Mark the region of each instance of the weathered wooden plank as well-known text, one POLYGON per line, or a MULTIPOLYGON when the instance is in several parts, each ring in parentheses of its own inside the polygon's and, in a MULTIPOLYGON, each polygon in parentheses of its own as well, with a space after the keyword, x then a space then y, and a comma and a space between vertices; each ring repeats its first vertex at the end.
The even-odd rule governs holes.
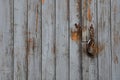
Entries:
POLYGON ((69 50, 68 52, 69 48, 69 39, 68 41, 69 37, 68 38, 69 34, 69 29, 68 25, 69 21, 68 18, 69 20, 68 16, 69 18, 68 8, 68 4, 69 4, 68 0, 56 0, 56 80, 69 80, 69 50))
POLYGON ((70 0, 69 4, 70 6, 69 5, 70 11, 70 33, 71 31, 70 38, 70 80, 81 80, 81 33, 79 29, 75 27, 75 24, 79 25, 81 20, 80 21, 81 14, 81 10, 80 12, 81 6, 81 2, 80 1, 82 0, 70 0))
POLYGON ((112 36, 111 34, 112 38, 111 36, 112 44, 112 80, 120 80, 120 8, 119 10, 120 6, 120 0, 111 0, 111 30, 112 36))
POLYGON ((28 73, 27 71, 28 75, 28 80, 41 80, 41 78, 42 72, 41 74, 42 68, 42 60, 41 55, 42 57, 41 52, 41 37, 42 39, 41 32, 41 28, 42 30, 41 26, 42 28, 41 23, 42 16, 41 13, 42 15, 41 8, 41 1, 39 0, 28 0, 28 31, 27 33, 28 37, 27 41, 28 45, 28 54, 26 58, 27 58, 28 64, 28 73))
POLYGON ((98 59, 99 73, 99 80, 112 80, 111 77, 111 49, 110 34, 110 26, 111 28, 110 21, 110 0, 98 0, 97 4, 98 4, 97 8, 98 6, 97 14, 98 12, 97 16, 98 14, 98 43, 102 44, 102 46, 103 50, 99 53, 98 59))
POLYGON ((13 59, 14 61, 13 57, 14 59, 13 54, 13 29, 14 31, 13 26, 13 0, 0 0, 0 8, 1 6, 0 11, 0 80, 13 80, 13 59))
POLYGON ((55 42, 55 0, 45 0, 42 4, 42 80, 55 80, 55 72, 56 74, 55 67, 55 49, 56 51, 55 47, 56 49, 55 42))
POLYGON ((89 0, 82 0, 82 41, 85 41, 83 42, 82 43, 82 80, 89 80, 89 71, 88 73, 89 69, 89 57, 87 55, 86 46, 87 48, 86 44, 87 38, 87 1, 89 0), (84 29, 83 30, 83 28, 84 28, 84 29), (85 43, 84 44, 84 42, 85 42, 85 43))
POLYGON ((94 37, 95 41, 95 42, 97 46, 97 18, 96 11, 97 13, 96 8, 97 8, 96 5, 96 0, 83 0, 82 3, 83 4, 82 7, 82 28, 83 26, 82 33, 82 42, 83 40, 82 47, 82 76, 83 80, 98 80, 97 77, 97 57, 91 58, 91 57, 86 54, 88 54, 86 50, 87 48, 87 42, 85 41, 88 41, 90 37, 89 36, 89 31, 88 31, 91 25, 93 25, 95 32, 95 39, 94 37))
MULTIPOLYGON (((95 48, 96 50, 98 45, 99 45, 97 41, 98 34, 97 33, 98 26, 97 25, 97 14, 96 16, 97 12, 97 0, 88 0, 87 3, 88 3, 87 6, 87 26, 89 30, 90 28, 90 26, 93 25, 94 31, 95 35, 94 33, 95 44, 95 48)), ((97 76, 98 72, 98 66, 97 59, 98 61, 97 56, 97 54, 94 58, 90 58, 89 56, 89 62, 88 60, 89 64, 89 80, 98 80, 98 76, 97 78, 98 74, 97 76)), ((91 36, 87 37, 90 38, 90 37, 91 36)), ((87 41, 89 40, 88 38, 87 41)), ((90 33, 89 34, 90 36, 90 33)))
POLYGON ((28 56, 27 52, 28 54, 27 49, 27 33, 26 35, 27 29, 27 0, 14 0, 14 80, 26 80, 28 75, 27 72, 27 65, 28 67, 27 62, 27 54, 28 56))

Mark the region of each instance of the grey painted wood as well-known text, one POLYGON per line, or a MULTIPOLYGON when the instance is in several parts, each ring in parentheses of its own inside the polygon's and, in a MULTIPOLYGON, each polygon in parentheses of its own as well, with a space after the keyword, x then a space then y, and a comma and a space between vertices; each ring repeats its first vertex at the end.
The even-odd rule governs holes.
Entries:
POLYGON ((110 21, 110 0, 98 0, 97 4, 98 4, 97 8, 98 6, 97 14, 98 12, 97 16, 98 14, 98 43, 102 44, 103 46, 103 50, 99 53, 98 60, 98 68, 99 72, 98 77, 99 75, 99 80, 112 80, 111 75, 112 74, 111 69, 112 68, 111 65, 111 49, 110 34, 110 26, 111 28, 110 21))
POLYGON ((83 42, 87 41, 87 1, 89 0, 81 0, 82 6, 81 10, 82 8, 82 40, 83 42), (84 31, 83 29, 84 27, 84 31))
POLYGON ((26 32, 28 36, 27 39, 27 44, 28 46, 27 55, 28 53, 27 58, 28 65, 27 69, 28 67, 28 73, 27 71, 28 75, 28 80, 43 80, 40 78, 42 78, 41 74, 42 76, 41 70, 42 72, 42 60, 41 56, 42 58, 41 52, 42 48, 41 50, 41 37, 42 39, 41 34, 41 27, 42 29, 41 22, 42 17, 41 12, 41 1, 39 0, 28 0, 28 30, 26 32))
MULTIPOLYGON (((99 47, 97 40, 98 35, 97 32, 98 27, 97 24, 97 0, 88 0, 88 3, 87 8, 88 6, 87 13, 87 24, 88 30, 92 24, 93 26, 95 35, 94 33, 94 36, 95 42, 96 48, 96 50, 98 45, 99 47)), ((97 76, 98 72, 98 63, 97 62, 98 60, 96 55, 95 58, 89 58, 89 80, 98 80, 98 74, 97 76)))
POLYGON ((68 41, 69 37, 69 29, 68 25, 69 21, 68 18, 69 20, 68 5, 68 0, 56 0, 56 80, 69 80, 69 50, 68 52, 69 48, 69 39, 68 41))
POLYGON ((55 75, 56 71, 55 66, 55 58, 56 54, 55 49, 56 51, 55 38, 55 0, 45 0, 42 4, 42 80, 55 80, 55 75))
POLYGON ((27 27, 27 0, 14 0, 14 80, 26 80, 28 78, 27 67, 28 66, 27 59, 28 52, 27 51, 27 33, 26 35, 27 27))
POLYGON ((75 31, 79 30, 75 27, 75 23, 80 24, 80 19, 81 13, 80 8, 81 10, 81 4, 80 0, 70 0, 69 3, 69 8, 70 12, 69 10, 70 16, 70 80, 81 80, 81 48, 80 50, 81 46, 81 38, 78 38, 80 34, 80 33, 75 31))
POLYGON ((0 8, 1 6, 0 11, 0 80, 13 80, 13 67, 14 69, 13 64, 13 58, 14 60, 13 51, 13 0, 0 0, 0 8))
POLYGON ((120 48, 120 8, 119 10, 120 6, 120 1, 118 0, 111 0, 111 28, 112 38, 111 36, 112 43, 112 47, 111 45, 112 49, 112 80, 119 80, 120 78, 120 50, 119 52, 120 48))
POLYGON ((81 73, 82 77, 82 80, 89 80, 89 71, 88 73, 89 69, 89 57, 87 55, 86 46, 87 48, 86 44, 87 38, 87 30, 88 32, 87 27, 87 1, 89 0, 82 0, 82 41, 84 41, 82 44, 82 75, 81 73), (83 29, 84 27, 84 31, 83 29), (84 47, 84 48, 83 49, 83 47, 84 47))
POLYGON ((120 0, 0 0, 0 58, 0 80, 120 80, 120 59, 119 61, 120 56, 119 52, 120 46, 120 18, 119 20, 120 14, 120 9, 119 11, 120 4, 120 0), (89 39, 89 35, 88 30, 91 24, 92 24, 95 30, 95 41, 98 46, 97 50, 99 55, 94 58, 90 58, 87 54, 86 47, 87 49, 86 43, 89 39), (81 33, 77 32, 77 28, 75 27, 75 23, 80 24, 82 26, 82 36, 79 36, 81 33))
MULTIPOLYGON (((98 44, 97 39, 97 14, 96 16, 97 12, 97 1, 95 0, 83 0, 82 3, 83 4, 82 7, 82 28, 83 26, 82 33, 82 42, 83 40, 82 45, 82 76, 83 80, 98 80, 98 74, 97 76, 98 72, 98 70, 97 55, 95 58, 91 58, 91 57, 87 55, 89 53, 85 50, 87 49, 87 44, 86 46, 87 42, 85 42, 89 40, 89 31, 88 31, 91 25, 93 25, 95 32, 94 31, 95 35, 95 39, 94 37, 95 41, 95 45, 99 45, 98 44)), ((97 50, 97 46, 96 47, 97 50)))
POLYGON ((95 36, 94 40, 95 38, 96 49, 98 44, 97 39, 97 14, 96 16, 97 12, 97 5, 96 7, 97 3, 96 0, 82 0, 82 5, 83 3, 82 8, 82 28, 83 26, 82 33, 82 42, 83 40, 82 45, 82 76, 83 80, 98 80, 98 74, 97 76, 98 71, 97 58, 98 57, 92 58, 86 54, 88 54, 89 53, 85 50, 87 49, 87 44, 86 46, 87 42, 85 41, 88 41, 90 37, 89 36, 89 31, 88 31, 91 25, 93 25, 95 32, 95 36))
MULTIPOLYGON (((90 26, 93 25, 95 35, 94 33, 95 38, 94 36, 96 48, 97 49, 98 42, 97 41, 97 36, 98 38, 97 31, 98 28, 97 23, 97 0, 88 0, 87 3, 87 28, 90 29, 90 26)), ((97 76, 98 72, 98 68, 97 57, 96 55, 94 58, 89 57, 89 60, 85 62, 88 62, 89 63, 88 70, 89 76, 89 80, 98 80, 98 74, 97 76)), ((87 36, 87 42, 89 40, 89 36, 87 36)), ((87 34, 89 34, 88 32, 87 34)))

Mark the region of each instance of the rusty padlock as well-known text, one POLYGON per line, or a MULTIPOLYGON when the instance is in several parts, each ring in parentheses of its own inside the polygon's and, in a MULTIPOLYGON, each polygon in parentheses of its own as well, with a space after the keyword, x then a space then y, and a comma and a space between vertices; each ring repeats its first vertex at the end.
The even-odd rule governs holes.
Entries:
POLYGON ((89 31, 89 38, 90 38, 87 43, 87 52, 90 57, 95 57, 97 54, 97 46, 95 42, 94 35, 94 30, 93 25, 91 25, 89 31))

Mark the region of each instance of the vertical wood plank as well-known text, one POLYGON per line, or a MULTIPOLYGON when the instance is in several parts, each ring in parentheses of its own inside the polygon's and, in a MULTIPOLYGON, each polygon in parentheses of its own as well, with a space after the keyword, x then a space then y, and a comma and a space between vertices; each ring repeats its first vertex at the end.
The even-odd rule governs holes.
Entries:
POLYGON ((56 80, 69 80, 69 50, 68 52, 69 48, 69 39, 68 41, 69 37, 69 29, 68 25, 69 21, 68 18, 69 20, 68 16, 69 18, 68 7, 68 2, 69 4, 68 0, 56 0, 56 80))
POLYGON ((42 57, 41 52, 41 37, 42 39, 41 32, 41 26, 42 28, 41 23, 42 16, 41 13, 42 15, 41 10, 41 1, 39 0, 28 0, 28 31, 27 33, 28 37, 27 41, 28 45, 28 53, 27 58, 26 56, 28 63, 27 61, 28 65, 28 73, 27 71, 28 75, 28 80, 41 80, 41 78, 42 72, 41 74, 42 68, 42 62, 41 55, 42 57))
POLYGON ((104 44, 102 45, 104 46, 102 51, 101 51, 99 56, 98 58, 99 72, 99 80, 112 80, 111 77, 111 47, 110 38, 111 40, 110 35, 110 26, 111 28, 110 22, 110 18, 111 20, 110 15, 110 0, 98 0, 98 13, 97 11, 98 15, 97 13, 98 17, 98 43, 104 44))
POLYGON ((27 0, 14 0, 14 80, 27 80, 27 75, 28 77, 27 70, 27 58, 26 58, 28 54, 26 53, 28 53, 27 50, 27 33, 26 35, 27 29, 27 0))
POLYGON ((55 52, 56 48, 55 41, 55 0, 44 0, 44 2, 42 4, 42 80, 55 80, 55 72, 56 74, 55 69, 55 54, 56 56, 55 52))
POLYGON ((111 28, 112 38, 111 36, 112 42, 112 80, 120 80, 120 8, 119 10, 120 6, 120 0, 111 0, 111 28))
POLYGON ((87 27, 87 1, 89 0, 82 0, 82 80, 89 80, 89 71, 88 73, 89 69, 89 56, 88 58, 86 48, 87 46, 86 47, 87 35, 87 30, 88 32, 87 27), (84 31, 83 29, 84 27, 84 31), (85 48, 85 49, 84 50, 84 48, 85 48))
MULTIPOLYGON (((94 31, 94 36, 96 48, 96 50, 98 45, 99 47, 98 41, 97 43, 98 39, 97 41, 98 36, 97 32, 98 34, 97 28, 98 30, 97 21, 97 0, 88 0, 87 3, 87 28, 90 29, 90 26, 93 25, 94 31)), ((91 58, 89 55, 89 62, 88 60, 89 64, 89 72, 88 70, 89 74, 89 80, 98 80, 98 65, 97 61, 98 59, 96 55, 94 58, 91 58)), ((91 36, 87 37, 88 38, 87 41, 88 41, 90 37, 91 36)), ((88 34, 90 35, 90 33, 88 34)))
POLYGON ((14 59, 13 54, 13 0, 0 0, 0 8, 1 6, 0 11, 0 80, 13 80, 13 67, 14 69, 13 64, 13 59, 14 61, 13 57, 14 59))
POLYGON ((83 40, 82 45, 82 76, 83 80, 98 80, 97 77, 97 67, 98 69, 97 64, 97 57, 93 58, 91 58, 91 57, 86 54, 88 54, 86 50, 87 48, 87 44, 86 46, 87 42, 85 42, 89 40, 89 31, 88 31, 91 25, 93 25, 95 32, 95 42, 97 46, 97 17, 96 12, 97 14, 96 8, 97 8, 96 4, 96 0, 82 0, 82 5, 83 3, 82 8, 82 42, 83 40))
POLYGON ((80 12, 81 6, 81 0, 70 0, 69 5, 70 3, 69 9, 70 7, 70 33, 71 31, 70 38, 70 80, 81 80, 81 37, 80 36, 81 32, 79 31, 78 30, 75 26, 76 22, 78 24, 82 23, 80 22, 81 20, 80 21, 81 14, 81 10, 80 12))

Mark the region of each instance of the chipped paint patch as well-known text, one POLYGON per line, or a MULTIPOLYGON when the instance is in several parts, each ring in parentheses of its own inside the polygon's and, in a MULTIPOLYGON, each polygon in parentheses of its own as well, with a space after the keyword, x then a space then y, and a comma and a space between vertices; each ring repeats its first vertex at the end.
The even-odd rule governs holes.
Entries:
POLYGON ((91 22, 92 19, 91 12, 90 6, 87 11, 87 20, 91 22))
POLYGON ((71 39, 74 41, 80 41, 81 39, 81 33, 82 35, 81 31, 82 33, 81 29, 82 31, 80 24, 75 24, 75 28, 76 26, 75 30, 71 30, 71 39))
POLYGON ((79 37, 77 31, 71 31, 71 39, 75 41, 78 41, 79 39, 79 37))

